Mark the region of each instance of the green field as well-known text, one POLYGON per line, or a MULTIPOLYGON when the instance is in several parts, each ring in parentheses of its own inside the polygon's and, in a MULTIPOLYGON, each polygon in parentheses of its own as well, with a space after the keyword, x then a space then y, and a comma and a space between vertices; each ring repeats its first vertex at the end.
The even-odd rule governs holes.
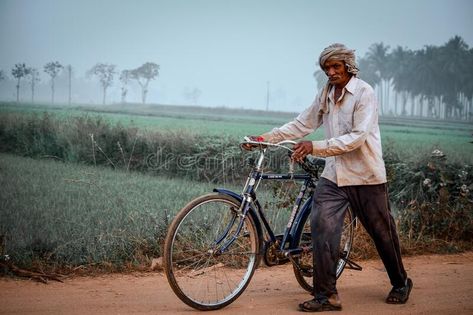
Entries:
MULTIPOLYGON (((296 113, 254 111, 248 110, 224 108, 210 108, 183 106, 145 105, 140 104, 97 106, 57 106, 22 104, 0 103, 0 114, 5 115, 12 113, 42 113, 47 112, 64 119, 68 117, 85 116, 99 116, 113 124, 119 123, 125 126, 135 127, 142 131, 177 131, 186 133, 190 135, 203 134, 214 136, 229 136, 234 137, 235 141, 246 135, 257 135, 281 125, 295 117, 296 113)), ((473 164, 473 147, 472 140, 473 124, 465 122, 445 122, 430 120, 424 120, 389 118, 381 118, 380 123, 383 143, 385 147, 389 144, 390 150, 404 159, 409 160, 419 155, 429 155, 434 149, 438 149, 445 153, 451 161, 468 164, 473 164)), ((314 133, 307 138, 313 140, 323 139, 322 129, 314 133)))

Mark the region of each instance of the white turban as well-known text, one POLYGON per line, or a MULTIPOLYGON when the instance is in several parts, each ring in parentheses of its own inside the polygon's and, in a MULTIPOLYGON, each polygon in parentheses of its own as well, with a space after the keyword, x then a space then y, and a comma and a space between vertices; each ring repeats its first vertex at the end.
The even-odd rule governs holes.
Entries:
POLYGON ((319 60, 319 64, 322 70, 324 70, 324 65, 327 60, 335 60, 344 61, 347 67, 347 71, 352 74, 356 76, 359 70, 356 64, 355 59, 355 51, 348 48, 344 45, 339 43, 335 43, 325 48, 320 55, 319 60))

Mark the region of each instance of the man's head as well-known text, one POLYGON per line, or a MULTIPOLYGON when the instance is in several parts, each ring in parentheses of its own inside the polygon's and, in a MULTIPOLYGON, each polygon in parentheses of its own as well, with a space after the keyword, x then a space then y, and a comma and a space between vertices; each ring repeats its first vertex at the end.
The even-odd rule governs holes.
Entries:
POLYGON ((355 58, 354 50, 348 49, 345 45, 336 43, 329 46, 324 49, 320 55, 319 60, 319 64, 321 68, 327 75, 330 83, 336 86, 344 86, 348 82, 352 75, 357 75, 358 69, 356 65, 355 58))

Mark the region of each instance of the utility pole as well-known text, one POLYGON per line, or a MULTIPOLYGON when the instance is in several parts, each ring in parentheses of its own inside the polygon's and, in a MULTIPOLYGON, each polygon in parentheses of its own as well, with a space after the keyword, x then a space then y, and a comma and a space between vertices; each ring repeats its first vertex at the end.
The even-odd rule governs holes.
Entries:
POLYGON ((72 72, 72 66, 70 65, 67 66, 68 72, 68 101, 68 105, 71 105, 71 90, 72 86, 71 82, 72 72))
POLYGON ((269 106, 270 90, 270 83, 271 82, 267 81, 267 90, 266 105, 266 111, 269 111, 269 106))

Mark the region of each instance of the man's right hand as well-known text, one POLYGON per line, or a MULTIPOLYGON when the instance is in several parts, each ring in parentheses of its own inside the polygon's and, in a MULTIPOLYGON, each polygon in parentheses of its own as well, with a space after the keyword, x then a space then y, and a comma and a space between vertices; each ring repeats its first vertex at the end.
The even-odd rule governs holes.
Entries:
MULTIPOLYGON (((264 137, 260 136, 247 136, 248 139, 255 142, 263 142, 265 141, 264 137)), ((251 150, 257 146, 258 145, 248 143, 244 143, 243 145, 242 143, 242 148, 246 150, 251 150)))

